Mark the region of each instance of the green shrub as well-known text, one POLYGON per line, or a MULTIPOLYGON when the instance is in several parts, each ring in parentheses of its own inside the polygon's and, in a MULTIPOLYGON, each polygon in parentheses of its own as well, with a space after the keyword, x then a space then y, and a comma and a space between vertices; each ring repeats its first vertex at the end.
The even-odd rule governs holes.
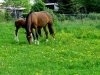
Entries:
POLYGON ((3 21, 4 19, 4 15, 2 11, 0 11, 0 21, 3 21))
POLYGON ((23 18, 27 18, 26 17, 28 13, 24 13, 22 14, 23 18))
POLYGON ((75 17, 74 16, 70 16, 69 19, 69 20, 74 21, 75 21, 75 17))
POLYGON ((40 0, 33 4, 32 8, 31 6, 31 11, 36 11, 34 12, 43 11, 45 7, 45 3, 40 0))
POLYGON ((5 18, 7 21, 12 20, 12 15, 11 17, 10 12, 5 12, 5 18))
POLYGON ((67 20, 66 19, 66 15, 64 14, 59 14, 58 16, 58 20, 61 21, 67 20))
POLYGON ((100 14, 98 13, 91 13, 88 15, 88 19, 89 18, 93 20, 100 19, 100 14))

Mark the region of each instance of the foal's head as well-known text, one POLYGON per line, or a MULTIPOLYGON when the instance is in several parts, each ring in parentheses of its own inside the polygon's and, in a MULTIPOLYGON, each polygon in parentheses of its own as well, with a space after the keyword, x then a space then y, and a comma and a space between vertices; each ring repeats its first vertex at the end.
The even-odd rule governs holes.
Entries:
POLYGON ((32 33, 30 32, 28 33, 27 31, 26 35, 27 41, 28 39, 29 44, 32 44, 32 33))

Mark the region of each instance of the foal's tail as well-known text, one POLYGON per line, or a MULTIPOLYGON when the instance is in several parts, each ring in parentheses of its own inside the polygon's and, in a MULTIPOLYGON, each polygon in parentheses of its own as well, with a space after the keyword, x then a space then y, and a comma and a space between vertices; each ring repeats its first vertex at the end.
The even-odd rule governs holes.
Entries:
POLYGON ((14 25, 16 26, 18 21, 19 20, 16 20, 14 25))
POLYGON ((50 36, 51 34, 54 39, 54 32, 53 25, 52 24, 48 24, 48 28, 50 33, 50 36))

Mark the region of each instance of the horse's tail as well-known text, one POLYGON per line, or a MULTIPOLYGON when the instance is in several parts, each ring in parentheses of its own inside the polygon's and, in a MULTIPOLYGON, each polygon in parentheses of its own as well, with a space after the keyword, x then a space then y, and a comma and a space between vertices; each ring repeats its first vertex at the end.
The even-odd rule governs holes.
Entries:
POLYGON ((14 24, 15 27, 18 27, 18 20, 16 20, 14 24))
POLYGON ((28 13, 26 17, 26 26, 28 23, 28 19, 29 15, 33 12, 32 11, 28 13))
POLYGON ((53 25, 52 24, 48 24, 48 28, 51 36, 52 35, 54 38, 54 32, 53 25))
POLYGON ((18 20, 15 20, 15 25, 16 25, 18 20))

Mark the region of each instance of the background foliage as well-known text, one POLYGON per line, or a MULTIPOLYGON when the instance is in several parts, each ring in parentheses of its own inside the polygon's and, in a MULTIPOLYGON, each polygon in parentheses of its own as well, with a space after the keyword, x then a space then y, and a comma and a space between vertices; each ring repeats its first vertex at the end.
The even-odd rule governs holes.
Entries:
POLYGON ((73 7, 75 3, 73 2, 75 1, 69 0, 58 0, 58 5, 59 9, 58 13, 64 14, 62 13, 67 14, 69 14, 74 13, 74 9, 76 8, 73 7))
MULTIPOLYGON (((64 14, 62 13, 67 14, 69 14, 73 13, 71 14, 75 13, 73 14, 77 13, 78 9, 80 6, 84 6, 88 14, 90 12, 95 12, 99 13, 100 12, 99 8, 100 10, 100 0, 58 0, 57 4, 58 3, 59 10, 58 13, 64 14)), ((24 12, 26 13, 30 11, 31 7, 31 5, 29 1, 30 0, 16 0, 18 1, 14 0, 3 0, 5 1, 4 5, 6 6, 10 5, 19 6, 25 7, 26 9, 24 12)), ((38 3, 32 5, 32 11, 34 8, 35 11, 39 11, 40 8, 42 10, 44 7, 44 2, 43 4, 42 0, 34 0, 38 3)))
POLYGON ((75 13, 76 13, 78 8, 81 6, 84 6, 88 14, 90 12, 95 12, 99 13, 100 11, 100 0, 58 0, 59 7, 58 5, 59 9, 59 13, 66 13, 64 14, 68 13, 66 14, 75 13))
POLYGON ((31 7, 30 1, 28 0, 3 0, 5 1, 4 4, 5 6, 9 6, 9 5, 17 7, 17 6, 21 6, 27 8, 23 11, 25 12, 29 12, 31 7))
POLYGON ((100 12, 99 8, 100 10, 100 0, 76 0, 82 5, 84 5, 87 10, 88 14, 90 12, 95 12, 99 13, 100 12))
POLYGON ((3 21, 5 16, 3 12, 0 10, 0 21, 3 21))
POLYGON ((37 1, 37 2, 32 5, 31 10, 32 11, 36 12, 41 11, 43 11, 45 8, 45 3, 40 0, 37 1))

